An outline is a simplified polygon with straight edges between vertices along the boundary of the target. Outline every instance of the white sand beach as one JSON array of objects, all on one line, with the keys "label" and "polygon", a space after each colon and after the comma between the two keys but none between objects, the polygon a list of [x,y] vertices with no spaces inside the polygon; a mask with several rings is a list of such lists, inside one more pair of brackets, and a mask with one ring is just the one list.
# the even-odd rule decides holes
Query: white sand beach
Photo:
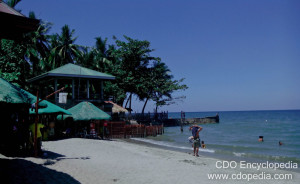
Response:
[{"label": "white sand beach", "polygon": [[161,184],[210,183],[248,183],[247,179],[216,179],[212,180],[208,179],[208,174],[214,174],[218,173],[229,174],[229,178],[234,174],[242,174],[246,175],[261,174],[260,176],[270,174],[273,176],[276,174],[292,174],[292,180],[284,179],[280,180],[270,179],[252,179],[249,183],[299,183],[300,179],[300,173],[292,171],[273,169],[258,169],[242,168],[238,166],[234,169],[220,169],[216,168],[216,162],[221,160],[201,156],[196,158],[190,154],[130,143],[121,140],[111,141],[74,138],[48,142],[43,142],[43,149],[47,155],[43,158],[16,158],[6,157],[0,154],[0,177],[6,179],[12,183],[99,183],[108,184],[113,183],[136,184]]}]

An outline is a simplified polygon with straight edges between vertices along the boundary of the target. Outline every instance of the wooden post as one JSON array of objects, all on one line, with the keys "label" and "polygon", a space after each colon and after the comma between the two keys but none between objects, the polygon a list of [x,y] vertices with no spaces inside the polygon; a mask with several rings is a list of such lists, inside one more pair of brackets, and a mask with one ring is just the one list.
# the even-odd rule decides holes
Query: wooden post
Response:
[{"label": "wooden post", "polygon": [[100,97],[102,101],[103,99],[103,81],[101,79],[100,85],[101,89],[100,90]]},{"label": "wooden post", "polygon": [[181,111],[181,132],[183,132],[183,111]]},{"label": "wooden post", "polygon": [[[54,91],[57,91],[57,79],[54,80],[55,84],[54,87]],[[57,98],[58,98],[57,94],[55,94],[55,103],[57,103]]]},{"label": "wooden post", "polygon": [[78,84],[77,88],[78,86],[77,91],[77,99],[79,99],[80,95],[79,95],[80,81],[80,77],[78,80]]},{"label": "wooden post", "polygon": [[87,80],[87,99],[91,98],[90,97],[89,88],[89,80]]},{"label": "wooden post", "polygon": [[39,101],[39,91],[37,91],[35,109],[36,114],[35,125],[34,143],[34,156],[36,157],[38,156],[37,139],[38,122],[39,121],[38,112],[38,104],[44,100],[55,94],[56,94],[61,91],[65,89],[64,87],[59,90],[57,90],[53,93],[47,96],[42,100]]},{"label": "wooden post", "polygon": [[74,101],[75,97],[75,81],[76,80],[72,79],[72,98]]},{"label": "wooden post", "polygon": [[38,155],[37,139],[37,135],[38,123],[39,119],[38,114],[38,109],[39,95],[39,91],[37,91],[35,109],[36,115],[35,122],[35,126],[34,141],[34,156],[37,157]]},{"label": "wooden post", "polygon": [[110,133],[110,137],[112,140],[112,121],[111,123],[111,128]]}]

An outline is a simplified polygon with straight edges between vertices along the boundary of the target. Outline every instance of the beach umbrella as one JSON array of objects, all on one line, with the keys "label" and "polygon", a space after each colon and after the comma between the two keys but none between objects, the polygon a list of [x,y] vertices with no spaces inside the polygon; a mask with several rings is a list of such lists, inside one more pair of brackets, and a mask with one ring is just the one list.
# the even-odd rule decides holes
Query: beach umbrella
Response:
[{"label": "beach umbrella", "polygon": [[[61,114],[72,115],[69,111],[62,108],[48,101],[44,100],[43,103],[45,103],[47,106],[44,108],[39,108],[38,110],[38,114],[53,114],[57,113]],[[29,114],[36,114],[35,109],[29,109]]]},{"label": "beach umbrella", "polygon": [[[74,121],[81,121],[100,120],[107,120],[111,119],[111,116],[100,109],[91,103],[89,102],[82,102],[67,110],[73,115],[71,116],[67,115],[63,116],[63,119],[70,117],[72,117]],[[57,119],[62,119],[62,115],[58,115]]]},{"label": "beach umbrella", "polygon": [[[36,102],[36,97],[28,92],[14,85],[2,78],[0,78],[0,102],[4,103],[15,104],[30,104],[30,105]],[[44,102],[40,102],[42,103],[39,103],[39,107],[45,107],[48,105]]]}]

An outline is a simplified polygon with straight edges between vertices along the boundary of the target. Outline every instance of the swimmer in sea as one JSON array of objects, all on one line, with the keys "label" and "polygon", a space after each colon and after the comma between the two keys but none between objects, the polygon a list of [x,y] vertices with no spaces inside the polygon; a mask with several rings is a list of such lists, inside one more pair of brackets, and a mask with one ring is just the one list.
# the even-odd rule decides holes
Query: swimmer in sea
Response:
[{"label": "swimmer in sea", "polygon": [[201,148],[205,149],[206,147],[205,143],[204,142],[203,140],[201,143]]}]

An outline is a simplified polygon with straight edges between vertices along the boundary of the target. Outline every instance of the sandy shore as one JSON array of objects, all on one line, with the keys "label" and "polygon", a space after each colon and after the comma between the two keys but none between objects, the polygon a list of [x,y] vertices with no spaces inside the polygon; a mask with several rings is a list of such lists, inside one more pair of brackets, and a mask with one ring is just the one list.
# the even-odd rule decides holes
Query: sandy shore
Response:
[{"label": "sandy shore", "polygon": [[[299,183],[300,179],[300,173],[283,170],[265,169],[243,168],[239,165],[235,168],[220,169],[216,168],[216,162],[221,160],[201,156],[196,158],[190,154],[151,147],[120,141],[107,141],[75,138],[49,142],[43,142],[43,148],[48,155],[43,158],[14,158],[6,157],[0,154],[0,176],[2,180],[5,178],[12,183],[101,183],[105,184],[114,183],[137,184],[164,184],[207,183],[246,183],[250,176],[256,174],[258,178],[263,177],[262,179],[253,179],[249,181],[252,183]],[[242,177],[245,179],[208,179],[208,174],[228,174],[228,177]],[[270,179],[266,178],[267,173],[273,177],[276,173],[278,177],[290,177],[283,174],[291,174],[292,179]]]}]

